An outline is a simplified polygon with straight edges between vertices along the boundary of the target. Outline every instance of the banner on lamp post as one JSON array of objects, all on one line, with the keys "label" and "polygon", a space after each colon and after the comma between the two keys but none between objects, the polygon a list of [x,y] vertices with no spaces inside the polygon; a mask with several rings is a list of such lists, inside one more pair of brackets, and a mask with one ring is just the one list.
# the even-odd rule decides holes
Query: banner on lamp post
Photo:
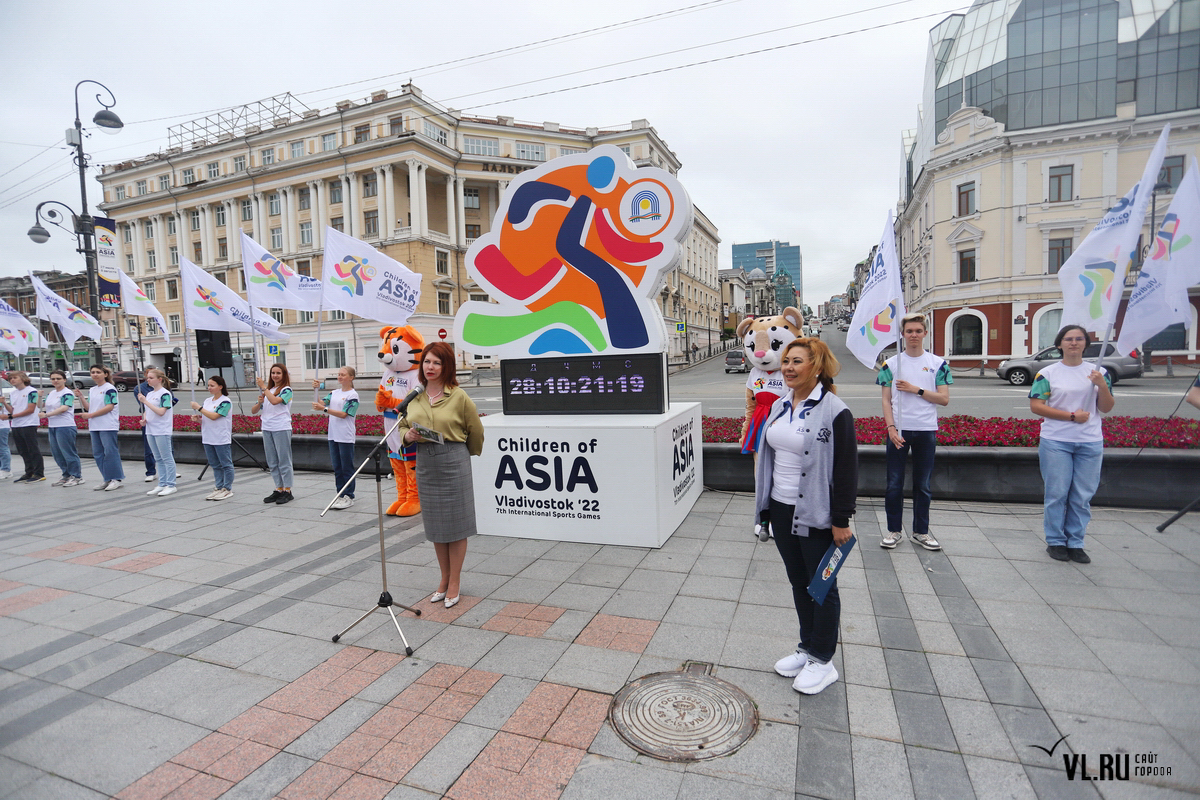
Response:
[{"label": "banner on lamp post", "polygon": [[94,218],[94,234],[99,295],[99,306],[106,308],[118,308],[121,304],[121,289],[120,274],[115,246],[116,240],[116,224],[114,220],[103,218]]}]

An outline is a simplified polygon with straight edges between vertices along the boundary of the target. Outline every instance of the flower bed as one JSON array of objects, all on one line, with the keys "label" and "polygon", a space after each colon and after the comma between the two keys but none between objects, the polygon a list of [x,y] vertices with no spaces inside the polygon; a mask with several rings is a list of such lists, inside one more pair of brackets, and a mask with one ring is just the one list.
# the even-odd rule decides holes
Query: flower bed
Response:
[{"label": "flower bed", "polygon": [[[937,443],[944,446],[1037,447],[1041,420],[996,417],[980,418],[964,415],[940,417]],[[1200,421],[1178,418],[1114,416],[1105,418],[1103,429],[1106,447],[1144,447],[1170,449],[1200,449]],[[740,443],[742,417],[704,417],[702,421],[703,443]],[[882,417],[866,417],[855,419],[858,444],[884,444],[886,426]],[[315,414],[293,414],[293,431],[297,434],[326,435],[329,418]],[[382,436],[385,431],[383,416],[365,415],[356,419],[356,431],[363,436]],[[242,434],[260,431],[258,416],[233,415],[233,431]],[[199,432],[198,416],[180,412],[173,417],[175,431]],[[139,416],[120,416],[120,430],[139,430]],[[79,429],[86,430],[88,421],[77,418]]]}]

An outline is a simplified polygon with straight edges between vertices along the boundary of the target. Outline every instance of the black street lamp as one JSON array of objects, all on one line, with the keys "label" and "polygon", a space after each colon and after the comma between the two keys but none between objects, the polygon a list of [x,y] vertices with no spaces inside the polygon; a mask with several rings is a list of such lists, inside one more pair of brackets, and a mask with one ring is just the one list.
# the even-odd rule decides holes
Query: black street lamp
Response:
[{"label": "black street lamp", "polygon": [[[93,123],[106,132],[114,133],[123,128],[123,122],[111,109],[116,102],[114,94],[104,85],[92,80],[83,80],[75,86],[75,117],[73,129],[67,129],[67,143],[75,149],[74,161],[78,168],[81,198],[81,212],[77,215],[66,205],[53,200],[40,203],[35,210],[35,224],[28,232],[30,239],[37,243],[45,243],[51,235],[40,223],[43,219],[67,231],[61,223],[61,214],[53,209],[42,212],[43,205],[54,204],[62,206],[72,213],[74,233],[77,238],[77,251],[85,255],[89,300],[89,314],[99,322],[99,292],[96,255],[94,243],[94,221],[88,210],[86,186],[86,170],[89,162],[82,145],[83,136],[79,108],[78,87],[88,83],[94,84],[104,90],[112,102],[105,102],[102,94],[96,93],[96,100],[103,108],[94,115]],[[95,342],[93,363],[101,363],[102,354],[100,342]]]}]

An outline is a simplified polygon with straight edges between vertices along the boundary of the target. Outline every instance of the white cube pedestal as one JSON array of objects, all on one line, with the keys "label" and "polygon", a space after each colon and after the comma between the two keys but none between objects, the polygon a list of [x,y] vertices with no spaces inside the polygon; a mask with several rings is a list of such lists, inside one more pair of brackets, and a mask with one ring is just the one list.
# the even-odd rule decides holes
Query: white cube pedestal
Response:
[{"label": "white cube pedestal", "polygon": [[660,548],[686,517],[703,488],[701,406],[697,403],[671,403],[667,413],[659,415],[506,416],[502,414],[486,416],[484,452],[472,462],[477,523],[480,534],[558,541]]}]

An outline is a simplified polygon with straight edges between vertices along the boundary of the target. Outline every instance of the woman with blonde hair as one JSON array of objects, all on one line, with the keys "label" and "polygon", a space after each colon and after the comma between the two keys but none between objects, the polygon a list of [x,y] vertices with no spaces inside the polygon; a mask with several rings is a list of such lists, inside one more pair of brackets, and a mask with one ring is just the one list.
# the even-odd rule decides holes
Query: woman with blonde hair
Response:
[{"label": "woman with blonde hair", "polygon": [[145,375],[151,391],[144,398],[142,424],[155,461],[158,485],[148,491],[146,495],[163,497],[176,493],[176,466],[173,454],[173,409],[176,401],[169,389],[169,383],[166,373],[158,368],[150,368]]},{"label": "woman with blonde hair", "polygon": [[[327,394],[323,400],[312,402],[313,409],[329,415],[328,440],[336,487],[341,494],[330,507],[340,511],[353,505],[356,481],[351,477],[354,473],[354,447],[356,440],[356,417],[359,406],[359,398],[354,388],[355,370],[348,366],[342,366],[337,373],[338,388]],[[313,379],[313,389],[320,389],[320,381]]]},{"label": "woman with blonde hair", "polygon": [[275,490],[263,499],[264,503],[284,504],[294,499],[291,490],[293,482],[292,451],[291,447],[292,425],[291,401],[293,396],[287,367],[281,363],[274,363],[269,370],[269,382],[259,378],[255,380],[260,390],[260,397],[251,410],[255,414],[261,413],[261,426],[267,463],[275,482]]},{"label": "woman with blonde hair", "polygon": [[815,338],[798,338],[785,346],[780,367],[789,392],[778,399],[771,408],[760,445],[756,479],[756,508],[760,523],[769,522],[790,583],[799,623],[800,639],[796,652],[777,661],[775,672],[794,679],[793,689],[804,694],[816,694],[837,680],[838,674],[832,662],[836,649],[840,616],[840,599],[835,578],[822,605],[815,602],[807,590],[830,544],[843,545],[853,537],[848,524],[855,510],[857,491],[857,450],[854,420],[845,403],[837,396],[833,379],[841,367],[825,342]]}]

